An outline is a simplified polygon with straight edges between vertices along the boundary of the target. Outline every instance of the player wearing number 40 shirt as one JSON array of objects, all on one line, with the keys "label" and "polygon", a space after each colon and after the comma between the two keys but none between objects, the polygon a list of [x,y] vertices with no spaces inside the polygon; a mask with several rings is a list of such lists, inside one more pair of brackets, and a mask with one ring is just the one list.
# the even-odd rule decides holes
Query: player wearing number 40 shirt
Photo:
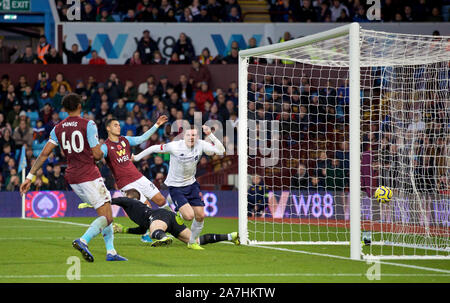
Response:
[{"label": "player wearing number 40 shirt", "polygon": [[102,233],[107,251],[106,261],[126,261],[126,259],[117,254],[114,248],[113,239],[114,234],[112,224],[111,196],[104,183],[98,168],[95,164],[95,160],[100,160],[103,156],[98,139],[97,127],[94,122],[81,117],[82,98],[76,94],[68,94],[62,99],[62,104],[69,116],[54,127],[50,134],[50,138],[39,155],[31,169],[25,181],[20,188],[21,193],[24,194],[28,191],[35,173],[42,165],[55,147],[60,146],[67,160],[67,167],[65,176],[66,180],[74,191],[82,201],[91,205],[95,208],[99,216],[90,226],[82,237],[73,241],[72,244],[74,248],[80,251],[85,260],[92,263],[94,259],[88,248],[88,244],[90,240],[99,234]]}]

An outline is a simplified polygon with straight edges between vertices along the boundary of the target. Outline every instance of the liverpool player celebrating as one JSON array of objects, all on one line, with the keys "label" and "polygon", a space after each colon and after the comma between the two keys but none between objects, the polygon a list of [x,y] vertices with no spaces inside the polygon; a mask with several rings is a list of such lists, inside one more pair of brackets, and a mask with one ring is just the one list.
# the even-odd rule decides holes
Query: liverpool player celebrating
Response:
[{"label": "liverpool player celebrating", "polygon": [[88,248],[88,244],[90,240],[99,234],[102,233],[107,251],[106,261],[125,261],[127,260],[116,253],[113,242],[114,236],[112,224],[113,219],[111,207],[111,196],[104,183],[99,170],[95,164],[95,160],[100,160],[103,156],[98,139],[97,127],[94,122],[80,117],[82,105],[82,100],[79,95],[71,93],[65,96],[62,101],[62,104],[69,116],[54,127],[50,134],[50,138],[36,160],[20,189],[21,194],[25,194],[29,189],[33,178],[36,172],[46,160],[54,148],[60,145],[67,159],[67,168],[65,172],[65,178],[75,193],[79,196],[82,201],[91,205],[94,207],[99,217],[92,222],[90,226],[81,238],[74,240],[72,244],[75,249],[79,250],[86,261],[93,263],[94,259]]},{"label": "liverpool player celebrating", "polygon": [[[151,200],[159,206],[166,206],[166,200],[153,183],[142,174],[131,161],[131,147],[141,144],[147,140],[156,132],[159,127],[168,121],[167,117],[163,115],[157,121],[153,127],[140,136],[120,136],[121,130],[119,121],[115,119],[108,120],[106,123],[106,129],[109,137],[101,147],[107,164],[110,168],[117,184],[122,193],[130,189],[136,189],[140,194],[140,201],[146,203],[147,199]],[[145,235],[141,238],[143,242],[151,242],[149,235]]]},{"label": "liverpool player celebrating", "polygon": [[138,161],[144,157],[152,153],[171,153],[168,176],[164,182],[168,187],[170,195],[178,211],[178,216],[182,219],[190,221],[193,220],[191,227],[192,232],[188,244],[188,248],[201,250],[203,248],[198,244],[196,239],[200,234],[203,228],[205,214],[204,209],[205,205],[200,196],[200,187],[195,178],[197,164],[203,152],[209,155],[214,154],[221,155],[226,151],[223,145],[212,133],[209,127],[204,125],[203,130],[206,136],[212,143],[199,139],[197,128],[193,127],[185,131],[183,140],[174,141],[167,144],[151,146],[137,155],[133,157],[133,161]]}]

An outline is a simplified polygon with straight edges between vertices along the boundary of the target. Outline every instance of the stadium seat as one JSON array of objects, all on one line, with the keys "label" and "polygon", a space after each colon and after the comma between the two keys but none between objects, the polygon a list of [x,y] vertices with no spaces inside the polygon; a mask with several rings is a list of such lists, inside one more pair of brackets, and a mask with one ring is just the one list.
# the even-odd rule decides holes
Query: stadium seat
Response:
[{"label": "stadium seat", "polygon": [[27,117],[29,117],[31,122],[37,122],[35,121],[39,120],[39,113],[36,111],[26,112]]},{"label": "stadium seat", "polygon": [[130,112],[132,111],[135,104],[135,102],[127,102],[126,105],[127,110]]},{"label": "stadium seat", "polygon": [[68,113],[66,112],[61,111],[59,114],[60,119],[63,120],[68,117]]}]

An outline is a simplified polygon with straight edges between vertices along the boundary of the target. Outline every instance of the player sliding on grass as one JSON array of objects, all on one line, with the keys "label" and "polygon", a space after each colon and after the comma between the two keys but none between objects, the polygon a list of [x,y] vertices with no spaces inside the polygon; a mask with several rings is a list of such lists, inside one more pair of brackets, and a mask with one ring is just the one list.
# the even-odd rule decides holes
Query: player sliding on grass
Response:
[{"label": "player sliding on grass", "polygon": [[[140,136],[121,136],[121,127],[118,119],[111,119],[106,122],[106,129],[109,137],[101,147],[107,164],[111,170],[118,187],[123,192],[130,189],[136,189],[140,194],[140,201],[148,204],[147,199],[152,201],[161,207],[166,205],[167,203],[164,197],[152,182],[145,177],[136,167],[131,160],[131,147],[141,144],[147,140],[156,132],[159,127],[168,121],[167,117],[163,115],[157,121],[152,128]],[[140,239],[144,242],[151,242],[150,237],[146,234]]]},{"label": "player sliding on grass", "polygon": [[[175,213],[162,208],[153,210],[145,204],[139,202],[140,198],[140,193],[133,188],[125,192],[126,197],[112,198],[112,204],[117,205],[122,207],[132,221],[139,225],[138,227],[130,228],[114,223],[114,232],[137,234],[142,234],[149,231],[151,236],[154,240],[151,246],[153,247],[169,245],[172,243],[172,237],[166,235],[166,231],[185,243],[189,243],[191,238],[191,231],[183,224],[177,222]],[[225,241],[232,241],[236,246],[240,244],[238,232],[233,232],[228,234],[206,234],[199,237],[198,242],[201,245]]]},{"label": "player sliding on grass", "polygon": [[65,172],[65,178],[67,182],[82,201],[91,205],[94,207],[99,217],[92,222],[90,226],[81,238],[74,240],[72,244],[75,249],[79,250],[86,261],[93,263],[94,259],[88,248],[88,244],[92,238],[102,233],[107,251],[106,261],[126,261],[127,259],[118,255],[114,248],[114,234],[112,224],[113,219],[111,207],[111,197],[109,192],[104,184],[103,179],[98,168],[95,164],[95,160],[100,160],[103,156],[98,139],[97,127],[94,122],[81,117],[82,100],[80,95],[70,93],[62,99],[62,104],[69,116],[54,127],[50,134],[50,138],[39,155],[31,169],[25,181],[20,187],[21,194],[25,194],[29,189],[33,178],[36,172],[46,160],[54,148],[60,145],[67,159],[67,168]]},{"label": "player sliding on grass", "polygon": [[184,140],[173,141],[167,144],[151,146],[137,155],[133,156],[133,161],[139,161],[144,157],[152,153],[170,153],[170,159],[168,175],[164,182],[168,187],[170,195],[178,211],[177,215],[177,219],[181,224],[184,220],[193,221],[191,227],[192,232],[188,244],[188,248],[200,250],[203,249],[196,241],[203,228],[205,215],[204,208],[205,205],[200,196],[200,186],[195,177],[197,164],[203,152],[209,155],[215,154],[219,155],[223,155],[225,149],[221,142],[211,133],[211,129],[204,124],[203,130],[206,136],[212,143],[199,139],[197,128],[192,127],[184,132]]}]

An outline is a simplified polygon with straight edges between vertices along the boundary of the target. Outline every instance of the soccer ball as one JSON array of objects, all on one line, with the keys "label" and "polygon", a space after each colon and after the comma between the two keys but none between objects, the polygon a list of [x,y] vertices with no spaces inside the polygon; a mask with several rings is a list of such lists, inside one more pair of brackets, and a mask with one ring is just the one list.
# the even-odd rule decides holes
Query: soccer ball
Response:
[{"label": "soccer ball", "polygon": [[388,203],[391,199],[393,195],[393,191],[389,187],[383,186],[376,188],[376,190],[374,196],[380,204],[381,203]]}]

